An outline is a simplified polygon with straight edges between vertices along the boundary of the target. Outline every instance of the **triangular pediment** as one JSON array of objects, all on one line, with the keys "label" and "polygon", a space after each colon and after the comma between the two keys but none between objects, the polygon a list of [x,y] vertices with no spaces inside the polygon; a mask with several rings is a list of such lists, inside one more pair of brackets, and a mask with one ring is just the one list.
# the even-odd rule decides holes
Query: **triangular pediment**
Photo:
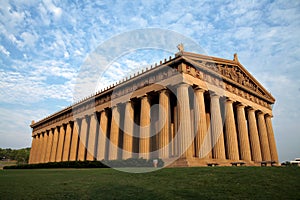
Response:
[{"label": "triangular pediment", "polygon": [[250,92],[266,100],[271,103],[274,103],[275,101],[274,97],[254,78],[237,59],[237,55],[234,56],[234,60],[230,60],[219,58],[198,54],[186,52],[181,52],[179,56],[180,56],[186,61],[196,67],[214,73],[216,73],[222,77],[224,81],[226,81],[236,85],[241,88]]}]

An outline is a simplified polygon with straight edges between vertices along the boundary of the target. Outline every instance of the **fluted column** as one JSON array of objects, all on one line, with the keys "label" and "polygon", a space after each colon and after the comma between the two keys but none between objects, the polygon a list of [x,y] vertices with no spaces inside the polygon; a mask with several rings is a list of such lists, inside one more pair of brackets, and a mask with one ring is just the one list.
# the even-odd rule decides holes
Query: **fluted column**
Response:
[{"label": "fluted column", "polygon": [[233,106],[233,101],[229,99],[227,99],[225,105],[225,128],[226,146],[227,153],[228,155],[228,159],[237,161],[238,159],[239,161],[238,143],[237,138],[236,126],[234,117]]},{"label": "fluted column", "polygon": [[277,151],[275,138],[273,129],[272,124],[271,118],[272,116],[270,115],[268,115],[265,117],[267,130],[268,135],[269,147],[270,148],[271,160],[277,162],[277,163],[279,162],[278,157]]},{"label": "fluted column", "polygon": [[89,121],[88,116],[84,116],[86,117],[82,118],[80,130],[79,140],[78,153],[78,161],[84,161],[85,159],[86,146],[88,131],[88,125]]},{"label": "fluted column", "polygon": [[105,110],[102,110],[100,114],[100,120],[99,131],[97,147],[97,160],[101,160],[105,159],[105,154],[107,138],[108,120],[107,114]]},{"label": "fluted column", "polygon": [[38,150],[39,146],[39,135],[36,135],[34,138],[34,147],[32,153],[32,163],[36,163],[37,159]]},{"label": "fluted column", "polygon": [[59,127],[58,127],[54,128],[53,142],[52,147],[50,159],[50,162],[55,162],[58,144],[59,136]]},{"label": "fluted column", "polygon": [[63,156],[62,160],[64,161],[68,161],[69,159],[70,152],[71,138],[72,131],[71,122],[70,122],[68,123],[67,123],[66,127],[66,131],[64,145],[63,152]]},{"label": "fluted column", "polygon": [[57,149],[56,158],[56,162],[61,162],[62,160],[63,152],[63,148],[65,136],[65,130],[64,125],[63,125],[59,127],[59,137]]},{"label": "fluted column", "polygon": [[35,162],[35,158],[37,145],[37,140],[38,136],[36,135],[34,136],[33,136],[32,140],[32,144],[30,154],[29,163],[31,164]]},{"label": "fluted column", "polygon": [[95,158],[96,157],[95,152],[95,145],[97,133],[98,122],[97,117],[97,113],[93,113],[90,117],[89,135],[88,140],[87,153],[86,160],[93,161]]},{"label": "fluted column", "polygon": [[252,160],[256,162],[258,162],[262,161],[260,144],[258,132],[256,118],[255,114],[255,110],[252,108],[250,108],[247,110],[248,114],[248,125],[250,140],[251,150],[252,156]]},{"label": "fluted column", "polygon": [[140,124],[140,130],[139,157],[142,158],[149,159],[150,157],[150,105],[151,107],[149,97],[146,95],[142,97],[141,102]]},{"label": "fluted column", "polygon": [[195,123],[195,129],[196,135],[195,139],[196,153],[196,157],[200,158],[207,159],[209,155],[207,154],[210,152],[211,148],[211,144],[210,137],[208,134],[210,133],[207,129],[206,114],[205,109],[204,94],[205,90],[198,88],[195,89],[194,103]]},{"label": "fluted column", "polygon": [[178,123],[179,125],[178,118],[178,106],[176,106],[178,105],[174,106],[173,110],[174,114],[174,137],[172,141],[173,147],[173,155],[176,156],[178,155],[178,147],[179,149],[178,139],[175,138],[177,138],[178,128]]},{"label": "fluted column", "polygon": [[185,83],[181,83],[177,88],[178,109],[179,125],[178,129],[178,133],[179,155],[183,158],[190,158],[194,155],[191,148],[189,148],[193,141],[191,126],[190,111],[190,106],[189,95],[188,91],[189,85]]},{"label": "fluted column", "polygon": [[245,115],[245,106],[242,104],[238,104],[237,107],[237,119],[238,131],[240,151],[240,159],[243,160],[247,161],[251,161],[251,156],[249,139],[247,127],[247,123]]},{"label": "fluted column", "polygon": [[208,137],[207,135],[206,139],[207,137],[207,145],[208,145],[207,147],[209,151],[207,157],[209,158],[213,158],[212,153],[212,141],[211,126],[211,116],[209,112],[207,112],[206,115],[207,132]]},{"label": "fluted column", "polygon": [[53,136],[54,130],[52,129],[50,129],[48,133],[47,148],[45,160],[46,164],[48,162],[50,162],[51,153],[53,141]]},{"label": "fluted column", "polygon": [[215,94],[212,94],[211,97],[210,107],[211,113],[211,130],[212,138],[213,152],[213,158],[218,159],[226,159],[224,142],[223,127],[221,114],[220,109],[219,96]]},{"label": "fluted column", "polygon": [[69,160],[71,161],[75,161],[77,160],[78,144],[79,136],[80,126],[80,122],[78,119],[74,121],[72,133],[72,139],[71,143],[70,152]]},{"label": "fluted column", "polygon": [[42,136],[40,133],[37,138],[37,144],[35,154],[35,158],[34,163],[39,163],[40,157],[40,150],[41,146]]},{"label": "fluted column", "polygon": [[113,106],[115,107],[112,107],[112,113],[111,126],[110,135],[109,152],[109,160],[116,160],[118,155],[118,147],[119,133],[120,115],[119,111],[117,106]]},{"label": "fluted column", "polygon": [[169,157],[169,153],[170,127],[170,111],[169,92],[165,89],[161,91],[160,90],[159,99],[159,122],[158,120],[159,126],[159,131],[160,129],[159,136],[159,142],[158,140],[159,146],[158,144],[159,150],[159,157],[162,158],[167,158]]},{"label": "fluted column", "polygon": [[122,159],[126,160],[127,159],[132,157],[133,145],[133,137],[134,119],[134,110],[133,105],[131,101],[127,101],[125,105],[124,122],[124,126],[123,145],[123,150]]},{"label": "fluted column", "polygon": [[47,143],[48,137],[47,132],[44,132],[43,135],[43,147],[41,153],[40,162],[43,163],[45,162],[46,153],[47,149]]},{"label": "fluted column", "polygon": [[269,145],[267,131],[265,121],[264,114],[262,112],[258,112],[257,116],[258,118],[258,127],[259,133],[260,143],[262,154],[262,160],[265,161],[271,161],[271,158]]}]

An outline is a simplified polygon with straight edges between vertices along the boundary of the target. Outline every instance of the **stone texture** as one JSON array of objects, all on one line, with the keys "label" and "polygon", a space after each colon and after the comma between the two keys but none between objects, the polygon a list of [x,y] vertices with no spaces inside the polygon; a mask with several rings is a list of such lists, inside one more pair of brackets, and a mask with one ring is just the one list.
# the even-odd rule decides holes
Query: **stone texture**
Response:
[{"label": "stone texture", "polygon": [[100,114],[100,118],[99,133],[98,138],[97,155],[97,160],[101,160],[105,159],[105,154],[107,139],[107,133],[108,119],[107,114],[105,110],[102,110]]},{"label": "stone texture", "polygon": [[271,116],[269,115],[268,115],[265,117],[267,130],[268,135],[269,149],[270,147],[271,160],[276,162],[277,163],[279,162],[278,157],[275,138],[274,135],[274,133],[271,120]]},{"label": "stone texture", "polygon": [[159,157],[162,158],[167,158],[169,157],[169,153],[170,131],[170,111],[169,92],[165,89],[161,91],[160,90],[159,99],[159,125],[158,129],[160,130],[159,133],[158,148],[159,146]]},{"label": "stone texture", "polygon": [[59,137],[57,149],[56,158],[56,162],[61,162],[62,160],[63,152],[63,148],[65,136],[65,130],[64,126],[60,126],[59,129]]},{"label": "stone texture", "polygon": [[211,132],[212,136],[213,154],[213,158],[218,159],[226,159],[225,152],[224,142],[223,127],[220,109],[219,95],[213,94],[211,96],[211,102],[210,106],[211,112]]},{"label": "stone texture", "polygon": [[257,114],[258,122],[258,127],[259,133],[260,143],[262,154],[262,160],[265,161],[271,161],[271,158],[269,145],[267,132],[266,127],[264,115],[262,112],[258,112]]},{"label": "stone texture", "polygon": [[225,103],[225,127],[226,147],[226,151],[228,155],[228,159],[236,161],[240,160],[239,159],[239,153],[237,137],[236,125],[234,117],[233,106],[233,101],[229,99],[227,99]]},{"label": "stone texture", "polygon": [[118,147],[119,133],[120,115],[119,111],[117,106],[114,106],[112,109],[111,130],[110,136],[109,151],[109,160],[116,160],[118,155]]},{"label": "stone texture", "polygon": [[178,139],[177,143],[179,144],[178,152],[182,159],[183,158],[191,158],[193,153],[189,148],[192,142],[193,142],[191,126],[190,111],[190,106],[189,95],[188,91],[189,85],[184,83],[181,83],[177,88],[178,108],[179,125],[178,130]]},{"label": "stone texture", "polygon": [[75,120],[73,126],[72,134],[72,138],[70,150],[70,155],[69,160],[72,161],[76,161],[77,159],[78,144],[79,136],[80,125],[78,120]]},{"label": "stone texture", "polygon": [[56,160],[56,156],[58,143],[59,137],[59,127],[56,127],[54,130],[53,138],[53,142],[51,150],[50,162],[55,162]]},{"label": "stone texture", "polygon": [[250,108],[246,111],[248,111],[248,123],[250,140],[252,157],[252,160],[256,162],[260,162],[262,161],[260,144],[258,132],[257,126],[257,122],[255,114],[255,110],[252,108]]},{"label": "stone texture", "polygon": [[131,101],[127,101],[129,102],[126,102],[125,107],[124,126],[123,145],[123,153],[122,158],[125,160],[132,157],[133,145],[133,137],[134,119],[134,112],[133,105]]},{"label": "stone texture", "polygon": [[245,115],[245,106],[241,104],[238,104],[237,107],[237,124],[238,130],[240,153],[240,159],[243,160],[247,161],[251,161],[251,155],[249,139],[247,125],[247,123]]},{"label": "stone texture", "polygon": [[98,125],[97,114],[95,113],[93,113],[90,117],[89,133],[87,149],[87,153],[86,160],[91,161],[92,161],[96,158],[95,151],[96,150],[95,147],[96,144],[94,143],[96,142],[97,130]]},{"label": "stone texture", "polygon": [[[204,90],[196,87],[195,91],[194,102],[194,107],[195,127],[196,136],[195,139],[195,148],[196,157],[206,159],[210,158],[209,157],[209,153],[211,150],[210,131],[207,130],[206,114],[205,109],[204,94]],[[206,139],[209,138],[209,140]]]},{"label": "stone texture", "polygon": [[28,164],[32,164],[34,159],[34,157],[35,151],[34,153],[36,146],[36,136],[33,136],[32,139],[31,148],[28,162],[30,163]]},{"label": "stone texture", "polygon": [[51,129],[50,131],[49,129],[48,135],[47,148],[45,160],[46,164],[48,162],[50,162],[51,153],[53,140],[53,129]]},{"label": "stone texture", "polygon": [[85,160],[86,148],[87,140],[88,130],[88,126],[89,120],[87,116],[83,118],[82,118],[81,122],[80,131],[79,139],[78,154],[78,161],[83,161]]},{"label": "stone texture", "polygon": [[42,136],[40,133],[37,138],[37,144],[35,152],[35,156],[34,163],[39,163],[40,161],[41,151],[40,151],[42,147]]},{"label": "stone texture", "polygon": [[38,134],[37,141],[37,146],[35,156],[35,163],[39,163],[41,154],[42,140],[42,135],[40,134]]},{"label": "stone texture", "polygon": [[46,132],[43,132],[43,147],[41,152],[40,163],[44,163],[45,161],[47,146],[47,144],[48,136]]},{"label": "stone texture", "polygon": [[140,158],[149,159],[150,157],[150,105],[150,100],[147,95],[146,95],[141,98],[141,104],[140,123],[140,135],[139,156]]},{"label": "stone texture", "polygon": [[62,160],[64,161],[68,161],[69,159],[70,151],[71,141],[72,129],[70,121],[69,123],[67,123],[66,127],[66,131],[64,145],[63,152],[63,156]]},{"label": "stone texture", "polygon": [[208,153],[207,157],[211,159],[212,159],[212,141],[211,126],[211,120],[210,113],[206,113],[207,130],[206,144],[208,145],[207,148],[211,150]]}]

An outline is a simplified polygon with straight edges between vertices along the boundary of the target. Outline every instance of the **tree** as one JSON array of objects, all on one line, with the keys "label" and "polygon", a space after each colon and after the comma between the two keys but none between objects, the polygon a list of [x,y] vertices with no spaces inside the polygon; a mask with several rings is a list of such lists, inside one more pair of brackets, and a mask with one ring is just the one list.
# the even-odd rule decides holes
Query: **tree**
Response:
[{"label": "tree", "polygon": [[30,151],[30,148],[26,148],[15,150],[14,150],[10,148],[6,149],[1,149],[0,147],[0,158],[1,160],[4,159],[16,160],[19,163],[28,163]]}]

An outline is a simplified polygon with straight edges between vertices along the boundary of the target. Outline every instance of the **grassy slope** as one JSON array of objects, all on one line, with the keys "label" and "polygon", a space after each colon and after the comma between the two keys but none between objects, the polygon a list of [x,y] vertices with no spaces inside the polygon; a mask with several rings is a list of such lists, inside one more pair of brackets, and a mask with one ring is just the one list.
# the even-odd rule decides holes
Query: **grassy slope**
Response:
[{"label": "grassy slope", "polygon": [[133,174],[121,172],[111,169],[67,169],[23,170],[6,170],[0,171],[0,199],[43,199],[47,198],[60,199],[138,199],[300,199],[300,168],[289,167],[285,168],[267,167],[215,167],[213,168],[175,168],[163,169],[155,172],[143,174]]}]

